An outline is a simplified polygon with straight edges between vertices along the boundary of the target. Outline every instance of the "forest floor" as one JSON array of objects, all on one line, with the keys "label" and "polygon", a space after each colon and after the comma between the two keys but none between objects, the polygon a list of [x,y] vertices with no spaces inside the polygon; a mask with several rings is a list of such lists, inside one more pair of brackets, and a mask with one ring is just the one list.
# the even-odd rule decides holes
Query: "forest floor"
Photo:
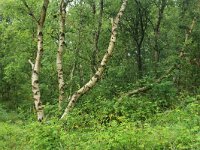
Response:
[{"label": "forest floor", "polygon": [[122,116],[117,119],[112,119],[105,123],[98,120],[90,122],[94,126],[88,126],[86,122],[91,120],[74,120],[67,122],[58,121],[54,119],[40,123],[34,121],[21,119],[23,114],[17,114],[13,112],[8,113],[3,109],[1,109],[0,120],[0,149],[8,150],[13,149],[25,150],[32,149],[42,150],[51,149],[68,149],[72,150],[77,149],[83,150],[87,149],[96,150],[117,149],[115,150],[128,149],[134,149],[138,150],[149,149],[155,150],[156,149],[170,149],[174,150],[185,149],[197,150],[200,146],[200,120],[199,113],[200,107],[198,101],[195,100],[187,104],[183,107],[179,107],[159,113],[155,114],[143,121],[131,121],[124,116]]}]

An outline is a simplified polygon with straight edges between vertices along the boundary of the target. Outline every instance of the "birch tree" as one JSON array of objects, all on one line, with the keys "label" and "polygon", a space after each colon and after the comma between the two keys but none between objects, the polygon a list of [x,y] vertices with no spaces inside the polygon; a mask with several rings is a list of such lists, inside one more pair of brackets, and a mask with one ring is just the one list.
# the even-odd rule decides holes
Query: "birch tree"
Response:
[{"label": "birch tree", "polygon": [[35,107],[37,113],[37,117],[38,121],[42,121],[44,117],[43,105],[42,104],[40,91],[39,84],[39,76],[41,59],[43,52],[43,29],[45,21],[47,10],[49,4],[49,0],[44,0],[43,3],[41,10],[40,16],[38,20],[35,15],[25,0],[22,0],[23,3],[27,9],[29,14],[32,18],[37,24],[37,52],[35,60],[35,63],[32,63],[30,59],[29,62],[31,64],[32,68],[32,79],[31,77],[32,83],[32,90]]},{"label": "birch tree", "polygon": [[64,84],[65,86],[63,75],[62,57],[62,55],[65,43],[65,30],[66,14],[66,8],[69,2],[72,2],[69,0],[61,0],[60,5],[60,25],[59,40],[59,44],[57,54],[57,62],[56,60],[57,68],[58,79],[59,89],[59,109],[60,111],[62,107],[62,103],[64,94]]},{"label": "birch tree", "polygon": [[73,94],[69,102],[67,107],[64,112],[61,118],[62,119],[66,117],[70,111],[75,105],[79,97],[80,97],[90,90],[91,88],[95,86],[97,82],[101,77],[104,71],[108,61],[112,54],[113,50],[116,40],[117,30],[119,22],[125,10],[127,3],[128,0],[123,0],[123,2],[119,11],[117,15],[114,20],[110,21],[112,22],[112,31],[108,48],[95,74],[86,84]]}]

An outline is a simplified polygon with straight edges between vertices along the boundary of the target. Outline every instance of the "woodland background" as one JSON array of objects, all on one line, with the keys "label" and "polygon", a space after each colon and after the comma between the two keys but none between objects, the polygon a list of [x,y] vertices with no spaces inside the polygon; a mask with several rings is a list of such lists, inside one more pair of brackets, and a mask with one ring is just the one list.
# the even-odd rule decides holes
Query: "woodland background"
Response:
[{"label": "woodland background", "polygon": [[[37,24],[33,17],[39,18],[44,0],[0,0],[0,148],[5,149],[133,149],[198,149],[200,145],[200,119],[199,114],[200,107],[199,103],[200,98],[200,0],[128,0],[125,10],[116,30],[117,36],[112,55],[105,67],[104,73],[100,76],[96,85],[78,99],[74,107],[65,119],[60,119],[73,94],[88,82],[95,73],[108,47],[112,30],[113,20],[119,12],[120,7],[125,0],[78,0],[68,1],[50,0],[49,3],[43,28],[43,53],[40,61],[39,84],[44,118],[38,122],[36,116],[37,110],[35,109],[31,83],[32,69],[28,60],[35,61],[37,50]],[[59,97],[58,78],[56,60],[61,35],[60,26],[60,6],[62,2],[66,2],[65,26],[62,59],[63,78],[65,82],[62,107],[58,109]]]}]

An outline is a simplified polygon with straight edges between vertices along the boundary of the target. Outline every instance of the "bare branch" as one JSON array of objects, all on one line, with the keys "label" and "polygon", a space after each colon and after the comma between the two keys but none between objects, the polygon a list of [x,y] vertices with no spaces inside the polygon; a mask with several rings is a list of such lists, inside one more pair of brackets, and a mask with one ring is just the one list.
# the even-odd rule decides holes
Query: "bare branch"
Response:
[{"label": "bare branch", "polygon": [[34,69],[34,63],[32,63],[32,62],[29,58],[28,62],[31,64],[32,70]]},{"label": "bare branch", "polygon": [[29,6],[25,0],[21,0],[25,7],[27,8],[28,12],[28,13],[32,18],[34,20],[38,23],[38,21],[34,14],[32,10]]}]

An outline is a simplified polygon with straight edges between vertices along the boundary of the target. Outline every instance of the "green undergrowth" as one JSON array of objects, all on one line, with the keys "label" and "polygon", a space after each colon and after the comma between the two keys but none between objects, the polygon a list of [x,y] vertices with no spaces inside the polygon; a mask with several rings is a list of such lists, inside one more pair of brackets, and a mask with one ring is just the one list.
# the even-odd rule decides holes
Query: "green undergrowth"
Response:
[{"label": "green undergrowth", "polygon": [[[181,149],[185,150],[192,149],[198,149],[200,146],[200,121],[199,112],[200,108],[198,99],[194,97],[186,97],[184,102],[178,107],[164,111],[160,111],[155,103],[151,104],[147,103],[138,104],[138,102],[134,102],[134,106],[137,104],[138,108],[134,107],[130,110],[128,102],[125,106],[129,108],[127,110],[118,104],[114,106],[107,110],[102,111],[102,106],[94,110],[95,111],[99,109],[96,113],[91,111],[91,114],[87,113],[83,114],[85,108],[81,111],[77,109],[74,110],[69,117],[67,121],[60,121],[56,118],[47,118],[42,124],[40,123],[31,121],[31,119],[26,121],[16,120],[12,123],[9,118],[6,122],[5,119],[0,121],[0,149],[18,149],[23,150],[28,149],[43,150],[67,150],[65,149],[73,150],[77,149],[78,150],[105,150],[109,149],[118,150],[124,149],[153,150],[161,150],[166,149],[177,150]],[[148,117],[138,117],[145,114]],[[120,114],[119,112],[119,108],[121,108]],[[141,113],[146,110],[146,113]],[[134,98],[135,101],[138,98]]]}]

